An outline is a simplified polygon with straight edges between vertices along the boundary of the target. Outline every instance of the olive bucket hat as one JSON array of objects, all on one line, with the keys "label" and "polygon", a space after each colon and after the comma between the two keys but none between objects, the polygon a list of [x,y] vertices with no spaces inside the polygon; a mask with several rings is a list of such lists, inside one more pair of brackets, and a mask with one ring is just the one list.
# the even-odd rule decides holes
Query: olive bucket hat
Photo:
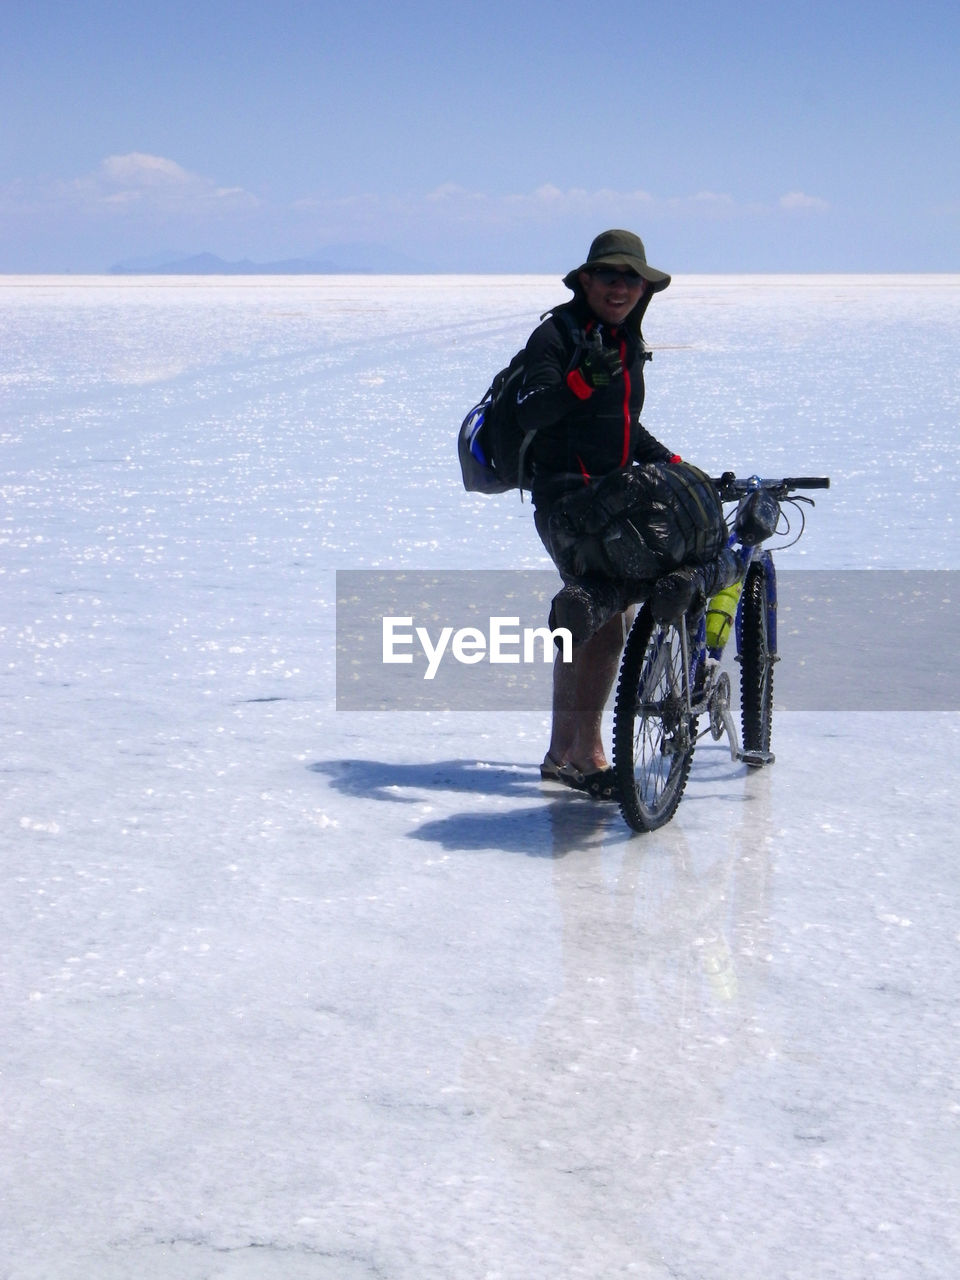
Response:
[{"label": "olive bucket hat", "polygon": [[671,283],[671,275],[647,265],[644,243],[637,235],[625,230],[608,230],[597,236],[591,244],[586,262],[565,276],[562,282],[570,289],[577,290],[579,272],[600,266],[618,266],[636,271],[651,287],[651,292],[656,292],[666,288]]}]

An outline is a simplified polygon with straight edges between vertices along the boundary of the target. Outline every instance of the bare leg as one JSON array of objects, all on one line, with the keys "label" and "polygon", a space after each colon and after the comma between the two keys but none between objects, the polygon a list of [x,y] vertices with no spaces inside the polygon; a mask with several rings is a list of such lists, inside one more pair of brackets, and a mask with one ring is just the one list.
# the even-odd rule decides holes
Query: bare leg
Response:
[{"label": "bare leg", "polygon": [[608,767],[601,735],[602,716],[617,674],[629,615],[617,614],[585,642],[574,649],[572,662],[564,663],[557,658],[554,668],[553,695],[553,718],[549,755],[559,764],[572,764],[582,772],[589,773]]}]

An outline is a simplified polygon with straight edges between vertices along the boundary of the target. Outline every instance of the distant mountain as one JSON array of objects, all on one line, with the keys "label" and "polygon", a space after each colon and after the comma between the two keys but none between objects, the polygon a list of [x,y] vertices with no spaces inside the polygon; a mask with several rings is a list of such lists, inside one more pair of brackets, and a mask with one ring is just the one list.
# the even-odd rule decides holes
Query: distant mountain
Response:
[{"label": "distant mountain", "polygon": [[162,267],[171,262],[187,258],[189,254],[184,250],[168,250],[141,257],[126,260],[109,269],[115,272],[132,272],[140,273],[149,272]]},{"label": "distant mountain", "polygon": [[158,254],[122,261],[108,268],[111,274],[216,275],[379,274],[416,274],[428,272],[429,268],[381,245],[350,244],[330,247],[319,252],[316,257],[287,259],[273,262],[259,263],[247,259],[228,261],[208,252],[191,255]]},{"label": "distant mountain", "polygon": [[332,263],[294,259],[271,263],[256,263],[248,259],[233,261],[225,260],[212,253],[206,252],[180,258],[156,260],[144,259],[115,264],[109,269],[112,274],[217,275],[286,274],[326,274],[336,269]]}]

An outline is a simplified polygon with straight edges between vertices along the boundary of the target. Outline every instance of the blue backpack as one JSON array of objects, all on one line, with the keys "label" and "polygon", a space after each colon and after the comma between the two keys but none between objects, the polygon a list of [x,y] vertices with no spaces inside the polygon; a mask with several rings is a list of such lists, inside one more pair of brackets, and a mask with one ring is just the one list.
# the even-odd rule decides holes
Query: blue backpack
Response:
[{"label": "blue backpack", "polygon": [[[526,478],[525,456],[538,428],[532,428],[524,432],[517,419],[517,399],[525,371],[525,349],[522,349],[495,377],[480,402],[471,409],[461,424],[458,436],[458,452],[464,488],[469,492],[497,494],[516,489],[524,490]],[[547,313],[560,323],[561,330],[570,338],[572,353],[568,369],[572,369],[579,361],[585,338],[567,307]]]}]

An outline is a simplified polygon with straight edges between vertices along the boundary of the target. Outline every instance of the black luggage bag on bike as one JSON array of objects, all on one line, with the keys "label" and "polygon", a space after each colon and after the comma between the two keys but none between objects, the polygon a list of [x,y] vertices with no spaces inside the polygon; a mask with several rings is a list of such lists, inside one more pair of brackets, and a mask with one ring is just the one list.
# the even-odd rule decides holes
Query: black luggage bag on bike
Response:
[{"label": "black luggage bag on bike", "polygon": [[617,580],[652,581],[683,565],[704,565],[714,560],[726,546],[728,535],[719,494],[711,478],[689,463],[656,463],[624,468],[596,479],[560,499],[549,515],[549,535],[560,572],[569,577],[596,575]]}]

